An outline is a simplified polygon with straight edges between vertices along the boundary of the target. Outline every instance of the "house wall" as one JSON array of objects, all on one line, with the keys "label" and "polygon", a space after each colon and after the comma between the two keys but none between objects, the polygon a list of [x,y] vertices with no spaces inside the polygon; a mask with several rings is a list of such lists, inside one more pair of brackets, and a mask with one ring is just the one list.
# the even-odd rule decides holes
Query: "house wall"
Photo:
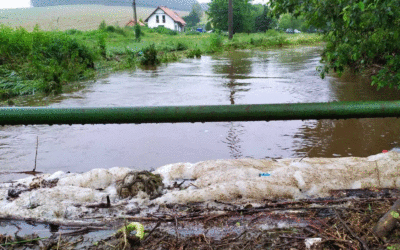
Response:
[{"label": "house wall", "polygon": [[[175,21],[161,10],[162,9],[158,9],[148,20],[148,27],[150,28],[154,28],[163,25],[163,26],[172,30],[175,30],[180,31],[179,29],[175,29],[177,28],[175,27],[179,25],[175,25]],[[157,14],[159,17],[159,23],[156,22],[156,18]],[[163,19],[162,16],[165,15],[165,23],[163,23]]]}]

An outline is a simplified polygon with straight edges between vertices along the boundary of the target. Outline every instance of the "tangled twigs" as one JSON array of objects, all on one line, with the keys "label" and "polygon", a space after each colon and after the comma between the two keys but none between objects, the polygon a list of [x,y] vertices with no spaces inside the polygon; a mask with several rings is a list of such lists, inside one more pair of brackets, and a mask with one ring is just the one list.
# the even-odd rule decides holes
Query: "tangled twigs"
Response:
[{"label": "tangled twigs", "polygon": [[160,220],[156,225],[149,233],[143,241],[144,242],[148,241],[147,240],[151,235],[161,224]]},{"label": "tangled twigs", "polygon": [[337,210],[335,209],[334,211],[337,217],[343,226],[349,231],[351,235],[359,241],[362,245],[364,250],[369,250],[367,243],[364,241],[353,232],[342,219],[339,214]]}]

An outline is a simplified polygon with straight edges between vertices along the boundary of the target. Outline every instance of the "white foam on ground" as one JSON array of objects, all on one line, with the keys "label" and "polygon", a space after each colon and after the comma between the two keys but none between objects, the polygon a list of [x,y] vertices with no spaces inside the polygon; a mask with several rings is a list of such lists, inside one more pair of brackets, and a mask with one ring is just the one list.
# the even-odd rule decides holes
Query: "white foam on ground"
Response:
[{"label": "white foam on ground", "polygon": [[73,174],[59,180],[58,185],[63,186],[74,186],[85,187],[95,189],[105,189],[117,180],[121,179],[129,172],[133,169],[126,168],[122,168],[116,167],[117,168],[112,168],[108,170],[102,169],[94,169],[88,172],[81,174]]},{"label": "white foam on ground", "polygon": [[[163,182],[168,186],[185,179],[194,179],[187,185],[193,185],[183,190],[165,191],[164,195],[152,201],[153,204],[198,202],[218,200],[223,201],[233,201],[237,199],[260,200],[271,198],[306,198],[311,196],[320,197],[328,196],[331,189],[342,189],[376,187],[388,188],[400,186],[400,154],[394,151],[365,158],[352,157],[342,158],[314,158],[273,160],[261,159],[212,160],[195,163],[182,163],[170,164],[159,168],[154,172],[163,175]],[[120,200],[115,189],[115,182],[124,178],[127,173],[134,170],[127,168],[113,168],[109,169],[94,169],[88,172],[80,174],[68,174],[60,171],[53,174],[44,174],[40,178],[48,181],[59,179],[57,186],[50,188],[41,187],[20,194],[19,198],[12,200],[7,200],[8,190],[18,185],[28,187],[33,183],[40,183],[40,179],[33,177],[22,179],[13,184],[7,183],[0,184],[0,216],[15,216],[53,220],[77,220],[83,216],[114,215],[135,207],[146,207],[149,203],[148,196],[143,194],[130,200]],[[125,202],[125,206],[115,206],[111,209],[94,209],[86,208],[85,204],[105,202],[108,195],[113,205]],[[271,176],[259,176],[260,173],[269,173]]]},{"label": "white foam on ground", "polygon": [[311,247],[317,243],[322,241],[322,238],[307,238],[306,240],[305,238],[305,243],[306,249],[311,249]]},{"label": "white foam on ground", "polygon": [[[155,203],[179,203],[198,202],[210,200],[230,200],[240,198],[248,199],[285,198],[323,197],[329,195],[329,191],[335,189],[343,189],[377,187],[387,188],[400,186],[400,154],[396,152],[388,152],[365,158],[356,157],[336,158],[312,158],[296,159],[264,160],[247,159],[206,161],[193,164],[184,163],[172,164],[159,168],[155,172],[161,174],[167,182],[173,182],[178,179],[196,179],[193,183],[197,188],[195,189],[170,192],[157,199]],[[270,176],[259,176],[260,173],[270,173]]]},{"label": "white foam on ground", "polygon": [[[106,196],[110,197],[111,201],[115,202],[119,201],[115,186],[115,182],[122,179],[128,172],[133,171],[131,168],[116,168],[107,169],[94,169],[88,172],[81,174],[69,174],[59,171],[51,175],[45,174],[38,177],[30,177],[19,180],[15,183],[11,184],[7,183],[0,186],[0,216],[17,216],[29,218],[38,218],[48,220],[75,220],[81,215],[91,210],[81,206],[74,206],[77,204],[81,204],[106,202]],[[7,200],[8,190],[15,187],[23,185],[28,188],[32,182],[39,182],[44,179],[48,181],[56,179],[59,179],[57,186],[50,188],[38,188],[31,191],[22,192],[17,199],[11,200]]]}]

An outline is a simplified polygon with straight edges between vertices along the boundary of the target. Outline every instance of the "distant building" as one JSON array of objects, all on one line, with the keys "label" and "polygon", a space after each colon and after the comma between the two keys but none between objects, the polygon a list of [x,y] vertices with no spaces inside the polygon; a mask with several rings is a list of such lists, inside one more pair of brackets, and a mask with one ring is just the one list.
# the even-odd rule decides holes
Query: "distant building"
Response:
[{"label": "distant building", "polygon": [[158,6],[153,13],[144,21],[148,23],[148,27],[151,28],[162,26],[169,29],[180,32],[183,32],[185,27],[186,23],[177,13],[172,10],[171,10],[164,6]]},{"label": "distant building", "polygon": [[[134,20],[130,20],[125,26],[127,26],[132,27],[136,25],[134,24],[136,24]],[[143,26],[145,26],[145,24],[140,21],[138,21],[138,25]]]}]

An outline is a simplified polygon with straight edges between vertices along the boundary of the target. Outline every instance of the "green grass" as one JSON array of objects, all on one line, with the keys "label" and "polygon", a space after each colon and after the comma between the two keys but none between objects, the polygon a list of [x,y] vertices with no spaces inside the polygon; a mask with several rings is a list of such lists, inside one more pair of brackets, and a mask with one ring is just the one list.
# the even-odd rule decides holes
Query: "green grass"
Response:
[{"label": "green grass", "polygon": [[287,46],[310,45],[314,45],[323,42],[323,38],[322,35],[316,34],[309,34],[305,33],[295,34],[291,34],[281,33],[274,30],[268,30],[265,34],[261,33],[249,34],[236,34],[233,39],[224,45],[233,49],[266,49]]},{"label": "green grass", "polygon": [[218,34],[169,34],[163,30],[153,30],[146,27],[142,28],[143,34],[139,42],[135,36],[135,32],[133,27],[122,28],[104,23],[101,29],[84,31],[73,29],[62,31],[44,31],[37,29],[30,33],[23,28],[15,29],[0,25],[0,99],[4,100],[21,95],[30,95],[36,93],[60,93],[65,85],[75,82],[102,76],[107,73],[120,70],[133,69],[142,65],[153,65],[175,61],[185,57],[199,57],[203,54],[219,53],[225,50],[240,49],[258,49],[262,50],[279,47],[317,44],[322,41],[322,36],[315,34],[288,34],[271,31],[265,33],[249,34],[235,34],[234,39],[229,42],[226,35]]}]

